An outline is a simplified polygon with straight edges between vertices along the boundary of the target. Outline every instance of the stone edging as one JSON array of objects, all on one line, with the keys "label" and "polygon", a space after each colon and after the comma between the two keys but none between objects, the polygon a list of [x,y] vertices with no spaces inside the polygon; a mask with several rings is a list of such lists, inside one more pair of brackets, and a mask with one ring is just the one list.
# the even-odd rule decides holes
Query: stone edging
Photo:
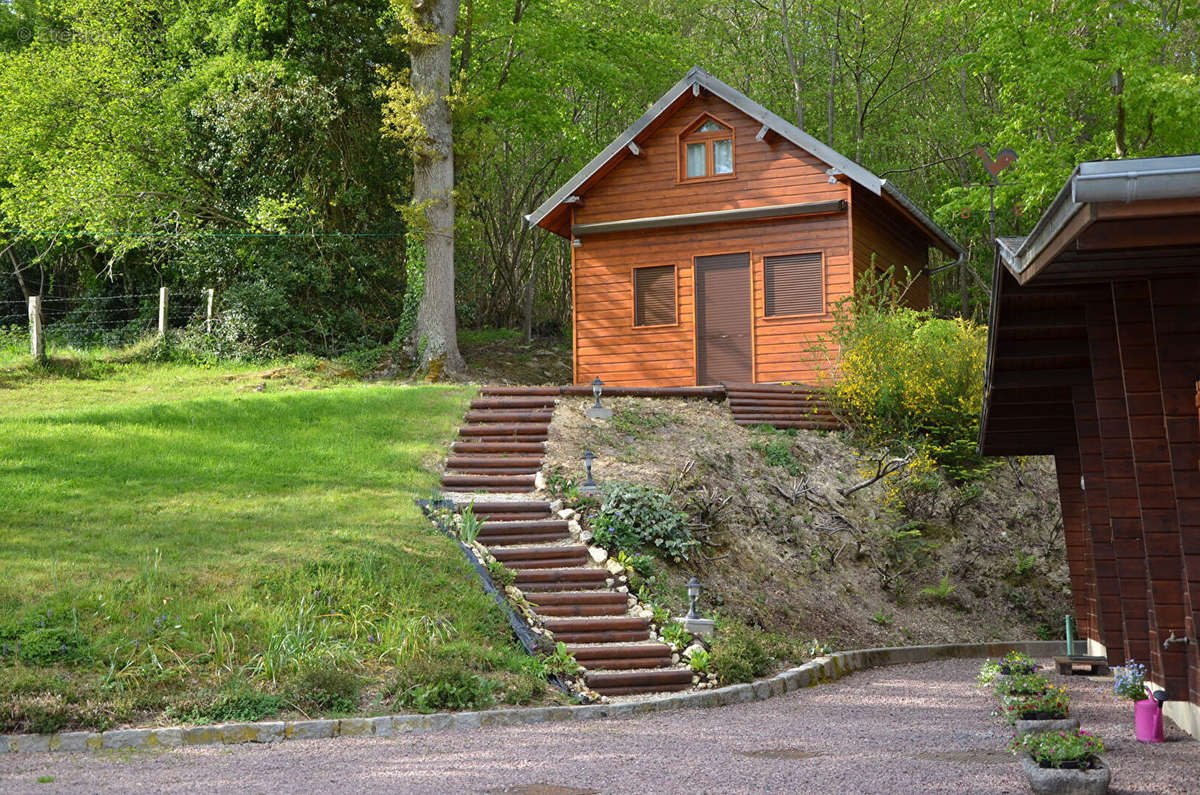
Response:
[{"label": "stone edging", "polygon": [[685,708],[712,707],[764,700],[818,684],[834,681],[851,672],[888,665],[919,663],[942,659],[1002,656],[1013,649],[1038,658],[1065,653],[1065,643],[1054,640],[1005,643],[950,644],[927,646],[878,648],[833,653],[756,682],[632,702],[536,708],[504,709],[473,712],[383,716],[379,717],[218,724],[204,726],[69,732],[51,735],[35,734],[0,736],[0,752],[93,751],[105,749],[152,749],[251,743],[273,743],[289,740],[374,736],[384,737],[416,732],[534,724],[627,716]]}]

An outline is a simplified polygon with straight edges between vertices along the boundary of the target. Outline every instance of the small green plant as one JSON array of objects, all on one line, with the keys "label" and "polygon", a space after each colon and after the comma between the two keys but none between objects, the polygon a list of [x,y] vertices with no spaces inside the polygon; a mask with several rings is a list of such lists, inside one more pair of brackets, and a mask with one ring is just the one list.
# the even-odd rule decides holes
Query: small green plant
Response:
[{"label": "small green plant", "polygon": [[1000,663],[994,660],[988,659],[982,664],[976,679],[979,685],[985,687],[991,686],[1001,675]]},{"label": "small green plant", "polygon": [[769,426],[759,426],[754,429],[755,439],[751,443],[751,448],[762,455],[767,464],[782,468],[794,477],[802,477],[805,473],[805,468],[796,457],[794,447],[795,432],[788,430],[777,430]]},{"label": "small green plant", "polygon": [[1044,692],[1049,686],[1048,680],[1041,673],[1019,673],[1002,677],[994,683],[994,692],[997,697],[1032,695]]},{"label": "small green plant", "polygon": [[474,503],[473,501],[462,509],[459,515],[460,520],[459,525],[459,537],[462,542],[466,544],[471,544],[475,542],[482,527],[482,522],[475,513],[473,507]]},{"label": "small green plant", "polygon": [[564,502],[573,503],[579,499],[580,495],[578,482],[566,475],[561,469],[555,468],[546,475],[546,489],[553,497],[564,500]]},{"label": "small green plant", "polygon": [[502,589],[515,583],[515,574],[502,563],[498,560],[493,559],[488,562],[487,567],[489,575],[494,583]]},{"label": "small green plant", "polygon": [[711,661],[711,656],[708,650],[702,648],[698,648],[693,650],[691,654],[688,658],[688,665],[695,673],[705,674],[709,672]]},{"label": "small green plant", "polygon": [[1013,574],[1015,578],[1025,579],[1032,575],[1035,570],[1038,559],[1036,553],[1030,553],[1026,555],[1020,549],[1016,550],[1017,561],[1014,567]]},{"label": "small green plant", "polygon": [[568,677],[575,677],[582,671],[582,667],[578,663],[573,655],[568,649],[565,643],[557,642],[554,651],[546,656],[543,661],[547,674]]},{"label": "small green plant", "polygon": [[344,713],[356,711],[363,685],[362,678],[351,672],[332,667],[320,667],[306,670],[299,677],[295,686],[297,703],[312,710]]},{"label": "small green plant", "polygon": [[21,661],[33,665],[49,665],[80,662],[86,657],[87,641],[78,631],[65,627],[39,627],[28,631],[20,636],[17,647],[17,656]]},{"label": "small green plant", "polygon": [[721,684],[732,684],[748,682],[767,673],[771,662],[768,654],[754,632],[748,628],[740,625],[732,625],[724,628],[723,632],[718,634],[711,647],[710,666]]},{"label": "small green plant", "polygon": [[948,601],[958,586],[950,583],[949,574],[947,573],[942,576],[937,585],[924,588],[921,590],[921,594],[937,601]]},{"label": "small green plant", "polygon": [[493,694],[497,687],[496,682],[473,673],[463,668],[456,660],[440,658],[428,655],[422,655],[405,661],[398,667],[392,690],[395,705],[404,708],[410,708],[422,713],[429,713],[444,710],[474,710],[487,708],[495,703]]},{"label": "small green plant", "polygon": [[37,783],[52,783],[55,781],[55,777],[52,775],[43,775],[36,778]]},{"label": "small green plant", "polygon": [[894,617],[883,610],[878,610],[871,617],[872,622],[882,627],[890,627],[894,622]]},{"label": "small green plant", "polygon": [[1001,715],[1010,724],[1019,719],[1024,720],[1060,719],[1068,716],[1070,700],[1065,687],[1048,685],[1041,692],[1025,695],[1008,696],[1002,699]]},{"label": "small green plant", "polygon": [[277,714],[284,707],[284,700],[281,696],[254,690],[242,684],[235,689],[207,700],[202,699],[180,713],[180,717],[184,722],[196,724],[228,722],[249,722],[261,720],[265,717]]},{"label": "small green plant", "polygon": [[1062,768],[1089,769],[1096,766],[1099,757],[1105,750],[1102,740],[1086,731],[1078,729],[1068,731],[1031,733],[1012,738],[1008,747],[1015,754],[1028,753],[1041,768]]},{"label": "small green plant", "polygon": [[693,537],[685,513],[675,508],[668,494],[640,484],[617,482],[606,486],[601,507],[593,522],[594,542],[612,551],[638,552],[643,551],[681,563],[699,543]]},{"label": "small green plant", "polygon": [[829,643],[813,638],[804,644],[802,650],[805,656],[809,658],[813,658],[830,654],[833,650]]},{"label": "small green plant", "polygon": [[664,640],[667,643],[677,652],[681,651],[687,647],[692,641],[693,636],[678,622],[668,621],[660,625],[662,628],[661,633]]},{"label": "small green plant", "polygon": [[1138,701],[1148,698],[1145,679],[1146,667],[1130,658],[1124,666],[1119,666],[1113,669],[1114,681],[1113,686],[1114,692],[1119,699]]}]

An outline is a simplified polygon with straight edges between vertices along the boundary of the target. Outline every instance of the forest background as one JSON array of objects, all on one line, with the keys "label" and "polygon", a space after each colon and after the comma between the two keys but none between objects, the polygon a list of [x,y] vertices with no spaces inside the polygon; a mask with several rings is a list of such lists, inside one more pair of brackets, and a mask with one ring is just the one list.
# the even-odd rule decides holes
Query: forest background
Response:
[{"label": "forest background", "polygon": [[[1079,160],[1200,152],[1200,6],[1190,0],[722,0],[461,0],[453,50],[456,311],[460,328],[501,327],[549,337],[570,334],[570,257],[565,241],[525,225],[523,218],[696,64],[900,187],[969,250],[971,273],[946,272],[934,278],[936,312],[983,320],[991,274],[987,174],[974,150],[1012,148],[1020,155],[996,188],[996,234],[1026,234]],[[184,292],[216,287],[228,349],[328,355],[402,341],[414,326],[422,269],[419,235],[411,234],[413,147],[404,127],[409,3],[401,0],[0,0],[0,299],[16,303],[32,294],[91,300],[62,305],[78,313],[111,298],[117,318],[153,312],[152,292],[162,285]]]}]

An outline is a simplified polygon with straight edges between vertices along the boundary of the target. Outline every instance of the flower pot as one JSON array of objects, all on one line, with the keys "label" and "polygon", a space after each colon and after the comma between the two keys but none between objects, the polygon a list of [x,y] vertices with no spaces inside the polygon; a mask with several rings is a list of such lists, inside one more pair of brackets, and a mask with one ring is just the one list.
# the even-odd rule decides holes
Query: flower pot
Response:
[{"label": "flower pot", "polygon": [[1154,699],[1145,699],[1135,702],[1135,727],[1136,739],[1141,742],[1164,742],[1162,715],[1162,710]]},{"label": "flower pot", "polygon": [[1077,718],[1065,717],[1063,718],[1047,718],[1019,719],[1015,721],[1014,726],[1015,732],[1018,736],[1027,734],[1051,731],[1071,731],[1079,728],[1079,722]]},{"label": "flower pot", "polygon": [[1032,791],[1041,795],[1103,795],[1107,792],[1111,777],[1111,770],[1102,759],[1096,757],[1095,766],[1086,770],[1063,768],[1042,768],[1028,753],[1021,756],[1021,763]]}]

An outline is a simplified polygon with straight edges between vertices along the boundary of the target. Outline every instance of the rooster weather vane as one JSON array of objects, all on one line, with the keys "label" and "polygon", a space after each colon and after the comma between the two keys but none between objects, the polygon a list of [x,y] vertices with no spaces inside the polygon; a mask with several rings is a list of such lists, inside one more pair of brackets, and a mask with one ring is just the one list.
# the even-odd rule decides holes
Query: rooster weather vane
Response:
[{"label": "rooster weather vane", "polygon": [[976,155],[982,160],[985,167],[992,176],[992,185],[998,184],[999,173],[1010,166],[1018,159],[1016,152],[1010,148],[1001,149],[993,160],[983,145],[978,145],[975,150]]}]

